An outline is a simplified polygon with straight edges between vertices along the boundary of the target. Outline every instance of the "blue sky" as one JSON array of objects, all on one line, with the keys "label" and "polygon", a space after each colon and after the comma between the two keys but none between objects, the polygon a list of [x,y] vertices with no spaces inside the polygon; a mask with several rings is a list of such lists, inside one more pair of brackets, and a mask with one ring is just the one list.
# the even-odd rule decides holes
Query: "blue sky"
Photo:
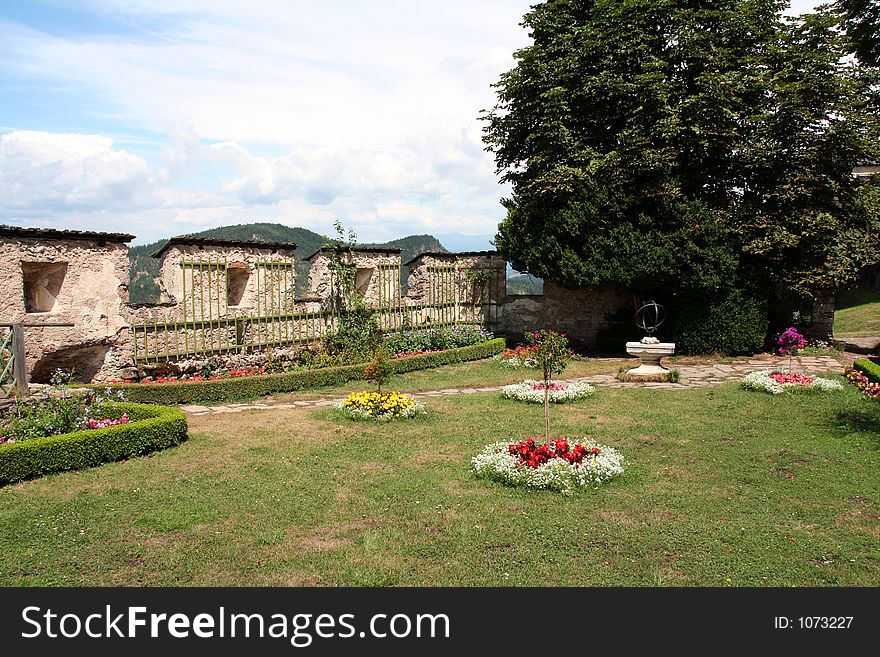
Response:
[{"label": "blue sky", "polygon": [[[269,220],[329,233],[335,218],[355,228],[362,241],[379,241],[414,233],[492,235],[503,211],[498,201],[507,191],[498,185],[491,156],[483,151],[479,111],[495,104],[491,84],[513,65],[512,52],[528,43],[526,33],[518,24],[531,3],[526,0],[446,0],[441,3],[398,0],[79,0],[4,0],[0,5],[0,222],[21,225],[133,232],[141,242],[225,224]],[[807,11],[816,3],[800,0],[792,11]]]}]

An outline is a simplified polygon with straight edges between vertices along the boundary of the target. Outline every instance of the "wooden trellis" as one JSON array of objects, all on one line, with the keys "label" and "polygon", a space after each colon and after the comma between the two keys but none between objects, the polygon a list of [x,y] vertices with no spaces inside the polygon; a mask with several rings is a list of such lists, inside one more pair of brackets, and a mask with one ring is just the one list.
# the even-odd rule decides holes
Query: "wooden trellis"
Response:
[{"label": "wooden trellis", "polygon": [[[179,319],[140,323],[132,327],[133,356],[137,363],[158,362],[207,357],[227,353],[238,353],[315,342],[334,332],[338,324],[337,309],[312,312],[294,312],[294,258],[263,260],[248,265],[249,304],[244,309],[230,303],[230,278],[244,263],[232,263],[220,258],[182,260],[182,294]],[[499,291],[494,269],[483,270],[491,273],[479,295],[473,295],[473,283],[457,265],[428,266],[429,287],[426,301],[410,304],[401,295],[400,264],[386,263],[376,267],[369,282],[369,289],[378,289],[370,304],[375,308],[380,329],[387,332],[407,327],[446,327],[465,323],[492,326],[497,322]]]}]

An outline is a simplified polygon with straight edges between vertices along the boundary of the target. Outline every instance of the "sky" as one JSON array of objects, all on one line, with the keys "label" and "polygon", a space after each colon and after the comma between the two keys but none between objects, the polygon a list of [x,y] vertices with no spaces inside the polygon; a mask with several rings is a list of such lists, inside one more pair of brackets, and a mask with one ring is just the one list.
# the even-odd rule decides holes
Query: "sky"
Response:
[{"label": "sky", "polygon": [[[486,248],[504,212],[499,200],[510,192],[499,184],[492,156],[484,150],[480,112],[496,104],[492,84],[514,65],[513,52],[529,43],[520,22],[533,0],[446,0],[439,2],[391,0],[1,0],[0,5],[0,223],[22,226],[130,232],[136,244],[222,225],[273,221],[330,235],[334,219],[355,230],[360,242],[377,242],[423,232],[445,237],[449,247]],[[808,12],[817,2],[794,0],[792,13]]]}]

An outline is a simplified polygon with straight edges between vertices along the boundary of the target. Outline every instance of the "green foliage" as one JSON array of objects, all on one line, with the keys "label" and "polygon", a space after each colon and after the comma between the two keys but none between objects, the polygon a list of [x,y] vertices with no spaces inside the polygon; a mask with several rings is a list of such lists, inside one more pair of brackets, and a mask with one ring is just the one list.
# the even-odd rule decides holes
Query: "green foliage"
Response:
[{"label": "green foliage", "polygon": [[677,353],[685,355],[721,353],[732,355],[757,353],[763,349],[767,331],[767,306],[763,300],[741,290],[728,290],[715,295],[691,297],[676,304],[671,311],[674,318],[673,332]]},{"label": "green foliage", "polygon": [[402,331],[390,333],[385,336],[385,345],[389,352],[398,353],[428,350],[441,350],[462,347],[481,343],[492,338],[492,333],[478,326],[463,325],[455,327],[435,329]]},{"label": "green foliage", "polygon": [[363,377],[366,380],[375,383],[377,387],[377,391],[381,393],[382,386],[388,379],[393,374],[393,370],[389,362],[387,352],[383,349],[378,349],[374,355],[373,359],[364,370]]},{"label": "green foliage", "polygon": [[340,311],[337,316],[337,331],[324,339],[324,346],[329,356],[336,358],[339,362],[348,363],[362,363],[369,359],[375,351],[382,343],[382,334],[373,310],[362,306]]},{"label": "green foliage", "polygon": [[80,469],[147,453],[179,444],[187,439],[187,423],[185,415],[179,409],[128,403],[121,403],[115,406],[120,413],[128,413],[131,423],[100,429],[76,431],[71,433],[31,439],[7,445],[0,445],[0,485],[59,471]]},{"label": "green foliage", "polygon": [[849,45],[863,63],[875,66],[880,65],[880,3],[876,0],[837,0],[834,7],[841,13],[843,20],[843,26],[847,35]]},{"label": "green foliage", "polygon": [[864,374],[872,383],[880,383],[880,360],[876,359],[869,359],[859,359],[854,361],[853,368],[858,370]]},{"label": "green foliage", "polygon": [[748,181],[737,209],[733,227],[746,252],[775,274],[775,278],[802,295],[815,296],[820,290],[832,290],[855,281],[861,268],[877,261],[880,250],[880,181],[854,177],[851,173],[853,166],[875,161],[880,153],[880,113],[870,104],[871,79],[867,71],[847,61],[835,14],[822,11],[780,28],[779,35],[770,52],[767,84],[773,95],[755,106],[755,114],[749,120],[750,141],[744,155],[743,169]]},{"label": "green foliage", "polygon": [[568,340],[566,336],[550,330],[541,330],[527,333],[523,336],[527,344],[538,348],[534,357],[538,361],[543,372],[544,382],[549,382],[553,374],[561,374],[566,368],[571,355],[568,345]]},{"label": "green foliage", "polygon": [[[136,402],[167,405],[182,404],[212,404],[255,399],[267,395],[339,384],[349,381],[362,379],[366,363],[354,365],[291,372],[211,381],[179,383],[117,385],[109,386],[112,392],[123,391],[127,399]],[[394,374],[437,367],[448,364],[488,358],[505,350],[504,338],[496,338],[482,344],[439,352],[398,359],[390,362]],[[107,390],[107,386],[86,386]]]},{"label": "green foliage", "polygon": [[719,291],[741,275],[766,286],[774,278],[806,292],[840,285],[855,275],[861,264],[877,257],[880,214],[879,196],[849,174],[854,165],[877,157],[880,132],[869,72],[845,62],[833,15],[826,10],[789,23],[780,16],[785,3],[773,1],[573,0],[537,4],[523,19],[534,42],[516,53],[517,65],[497,82],[498,105],[486,114],[485,141],[502,176],[513,188],[495,243],[516,269],[551,279],[567,287],[618,285],[640,290],[706,294]]},{"label": "green foliage", "polygon": [[543,372],[544,396],[545,438],[549,443],[550,437],[550,414],[549,389],[553,374],[560,374],[565,370],[572,355],[568,345],[568,340],[566,336],[550,330],[538,330],[524,335],[527,344],[538,349],[534,356]]}]

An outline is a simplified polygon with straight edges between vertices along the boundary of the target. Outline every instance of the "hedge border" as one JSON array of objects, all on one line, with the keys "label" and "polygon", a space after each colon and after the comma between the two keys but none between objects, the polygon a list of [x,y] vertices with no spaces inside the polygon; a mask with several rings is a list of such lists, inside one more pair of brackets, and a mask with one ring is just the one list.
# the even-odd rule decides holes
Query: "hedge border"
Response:
[{"label": "hedge border", "polygon": [[872,383],[880,383],[880,362],[874,359],[864,358],[866,359],[858,359],[854,361],[853,368],[858,370],[864,374]]},{"label": "hedge border", "polygon": [[[242,377],[210,381],[161,383],[154,384],[96,385],[84,386],[103,390],[108,388],[113,392],[123,391],[127,401],[167,405],[220,403],[249,400],[273,394],[340,384],[353,380],[363,379],[363,372],[367,363],[353,365],[292,372]],[[506,347],[505,338],[495,338],[484,343],[393,360],[388,363],[396,374],[491,357],[503,351]]]},{"label": "hedge border", "polygon": [[82,469],[163,449],[180,444],[188,438],[186,415],[179,408],[120,402],[116,407],[138,419],[123,425],[116,425],[102,429],[86,430],[55,436],[33,439],[0,446],[0,486],[56,472]]}]

